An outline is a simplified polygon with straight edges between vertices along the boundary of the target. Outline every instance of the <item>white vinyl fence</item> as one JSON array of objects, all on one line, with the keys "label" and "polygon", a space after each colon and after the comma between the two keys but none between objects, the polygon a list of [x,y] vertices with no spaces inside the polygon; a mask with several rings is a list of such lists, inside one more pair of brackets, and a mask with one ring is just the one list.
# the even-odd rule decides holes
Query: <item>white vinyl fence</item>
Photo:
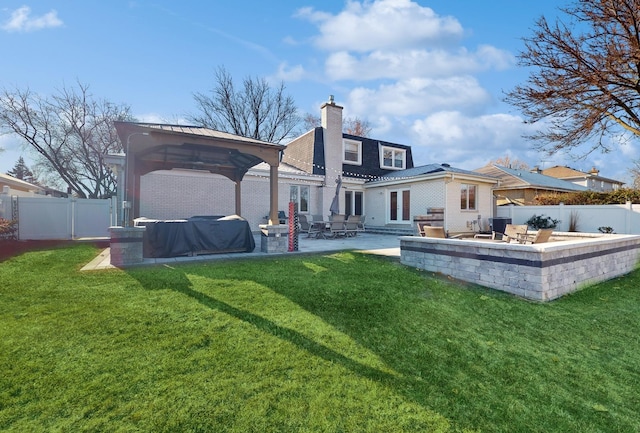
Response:
[{"label": "white vinyl fence", "polygon": [[533,215],[548,217],[559,220],[557,231],[568,231],[572,213],[577,216],[577,232],[599,233],[599,227],[611,227],[616,234],[640,234],[640,205],[627,202],[626,204],[614,205],[566,205],[562,204],[550,206],[516,206],[512,205],[499,207],[495,216],[500,217],[511,218],[513,224],[525,224]]},{"label": "white vinyl fence", "polygon": [[19,197],[0,193],[0,217],[7,219],[18,218],[18,240],[69,240],[83,238],[106,238],[110,236],[109,227],[114,224],[115,212],[111,212],[115,207],[115,199],[85,199],[41,197]]}]

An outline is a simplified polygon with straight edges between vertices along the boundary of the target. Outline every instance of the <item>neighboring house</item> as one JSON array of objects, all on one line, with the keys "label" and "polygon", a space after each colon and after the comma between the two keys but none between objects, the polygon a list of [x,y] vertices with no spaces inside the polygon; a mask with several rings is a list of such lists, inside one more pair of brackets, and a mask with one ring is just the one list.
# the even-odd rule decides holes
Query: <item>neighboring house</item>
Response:
[{"label": "neighboring house", "polygon": [[588,190],[602,192],[616,191],[623,186],[624,182],[619,181],[603,177],[599,175],[599,171],[594,166],[590,171],[586,172],[581,171],[565,166],[556,166],[542,170],[537,170],[542,174],[567,181],[587,188]]},{"label": "neighboring house", "polygon": [[570,182],[545,175],[535,171],[514,169],[495,165],[489,165],[473,171],[490,176],[499,180],[498,184],[493,189],[493,195],[495,198],[497,206],[512,204],[517,205],[532,205],[536,204],[535,198],[541,194],[574,192],[587,190],[587,188]]},{"label": "neighboring house", "polygon": [[[313,129],[288,143],[278,167],[278,208],[288,213],[290,201],[297,203],[299,213],[329,217],[332,202],[337,192],[340,214],[364,215],[367,226],[412,230],[414,217],[427,214],[429,208],[444,208],[446,229],[451,232],[477,230],[480,219],[486,227],[492,210],[491,189],[497,180],[485,175],[438,164],[415,167],[410,146],[342,133],[342,108],[331,100],[321,107],[321,126]],[[162,219],[184,218],[196,215],[228,215],[234,213],[235,193],[234,183],[220,175],[194,170],[174,170],[151,171],[140,177],[140,216]],[[264,223],[269,210],[269,179],[270,165],[261,162],[247,171],[242,180],[241,208],[243,217],[249,221],[253,230],[258,230],[258,225]]]},{"label": "neighboring house", "polygon": [[43,187],[27,182],[9,175],[0,173],[0,192],[4,191],[7,186],[9,189],[8,194],[16,196],[26,196],[45,195],[47,191]]}]

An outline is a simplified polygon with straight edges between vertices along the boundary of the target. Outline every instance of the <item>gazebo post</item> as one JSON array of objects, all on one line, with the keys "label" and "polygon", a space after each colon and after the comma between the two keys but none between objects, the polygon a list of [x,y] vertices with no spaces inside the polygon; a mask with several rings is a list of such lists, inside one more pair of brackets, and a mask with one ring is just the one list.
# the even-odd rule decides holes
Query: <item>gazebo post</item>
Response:
[{"label": "gazebo post", "polygon": [[235,214],[240,216],[242,215],[241,208],[241,180],[239,180],[235,182]]},{"label": "gazebo post", "polygon": [[269,221],[269,225],[275,225],[279,224],[278,211],[278,163],[270,165],[270,202]]}]

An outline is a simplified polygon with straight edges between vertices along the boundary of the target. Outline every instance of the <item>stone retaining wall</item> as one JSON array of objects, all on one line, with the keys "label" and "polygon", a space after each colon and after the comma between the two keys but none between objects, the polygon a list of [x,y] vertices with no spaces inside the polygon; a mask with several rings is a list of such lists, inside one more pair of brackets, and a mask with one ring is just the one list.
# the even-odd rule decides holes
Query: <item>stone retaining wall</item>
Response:
[{"label": "stone retaining wall", "polygon": [[[592,284],[626,274],[635,268],[640,258],[640,235],[593,235],[589,238],[577,238],[574,234],[566,239],[541,244],[527,245],[471,239],[440,239],[409,236],[401,237],[401,263],[416,268],[448,275],[454,278],[507,292],[529,299],[541,301],[552,300]],[[554,233],[554,238],[559,239],[558,234]]]}]

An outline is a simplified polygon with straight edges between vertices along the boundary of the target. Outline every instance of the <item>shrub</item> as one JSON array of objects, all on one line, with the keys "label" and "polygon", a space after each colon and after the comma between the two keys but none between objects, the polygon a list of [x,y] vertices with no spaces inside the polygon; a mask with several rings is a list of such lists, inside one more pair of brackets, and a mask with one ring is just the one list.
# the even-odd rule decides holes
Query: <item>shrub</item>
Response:
[{"label": "shrub", "polygon": [[529,226],[535,229],[540,229],[555,228],[560,221],[556,219],[553,219],[549,216],[540,215],[540,216],[534,214],[526,223]]},{"label": "shrub", "polygon": [[579,213],[576,211],[571,211],[571,213],[569,219],[569,226],[568,231],[571,232],[576,232],[578,231],[579,219]]},{"label": "shrub", "polygon": [[640,190],[628,188],[621,188],[617,190],[608,192],[586,191],[571,193],[552,193],[536,197],[536,203],[539,205],[557,205],[562,202],[567,205],[593,205],[616,204],[625,204],[628,200],[635,204],[640,203]]},{"label": "shrub", "polygon": [[16,238],[17,225],[17,221],[0,218],[0,240],[4,240],[8,239],[11,240],[15,240]]}]

